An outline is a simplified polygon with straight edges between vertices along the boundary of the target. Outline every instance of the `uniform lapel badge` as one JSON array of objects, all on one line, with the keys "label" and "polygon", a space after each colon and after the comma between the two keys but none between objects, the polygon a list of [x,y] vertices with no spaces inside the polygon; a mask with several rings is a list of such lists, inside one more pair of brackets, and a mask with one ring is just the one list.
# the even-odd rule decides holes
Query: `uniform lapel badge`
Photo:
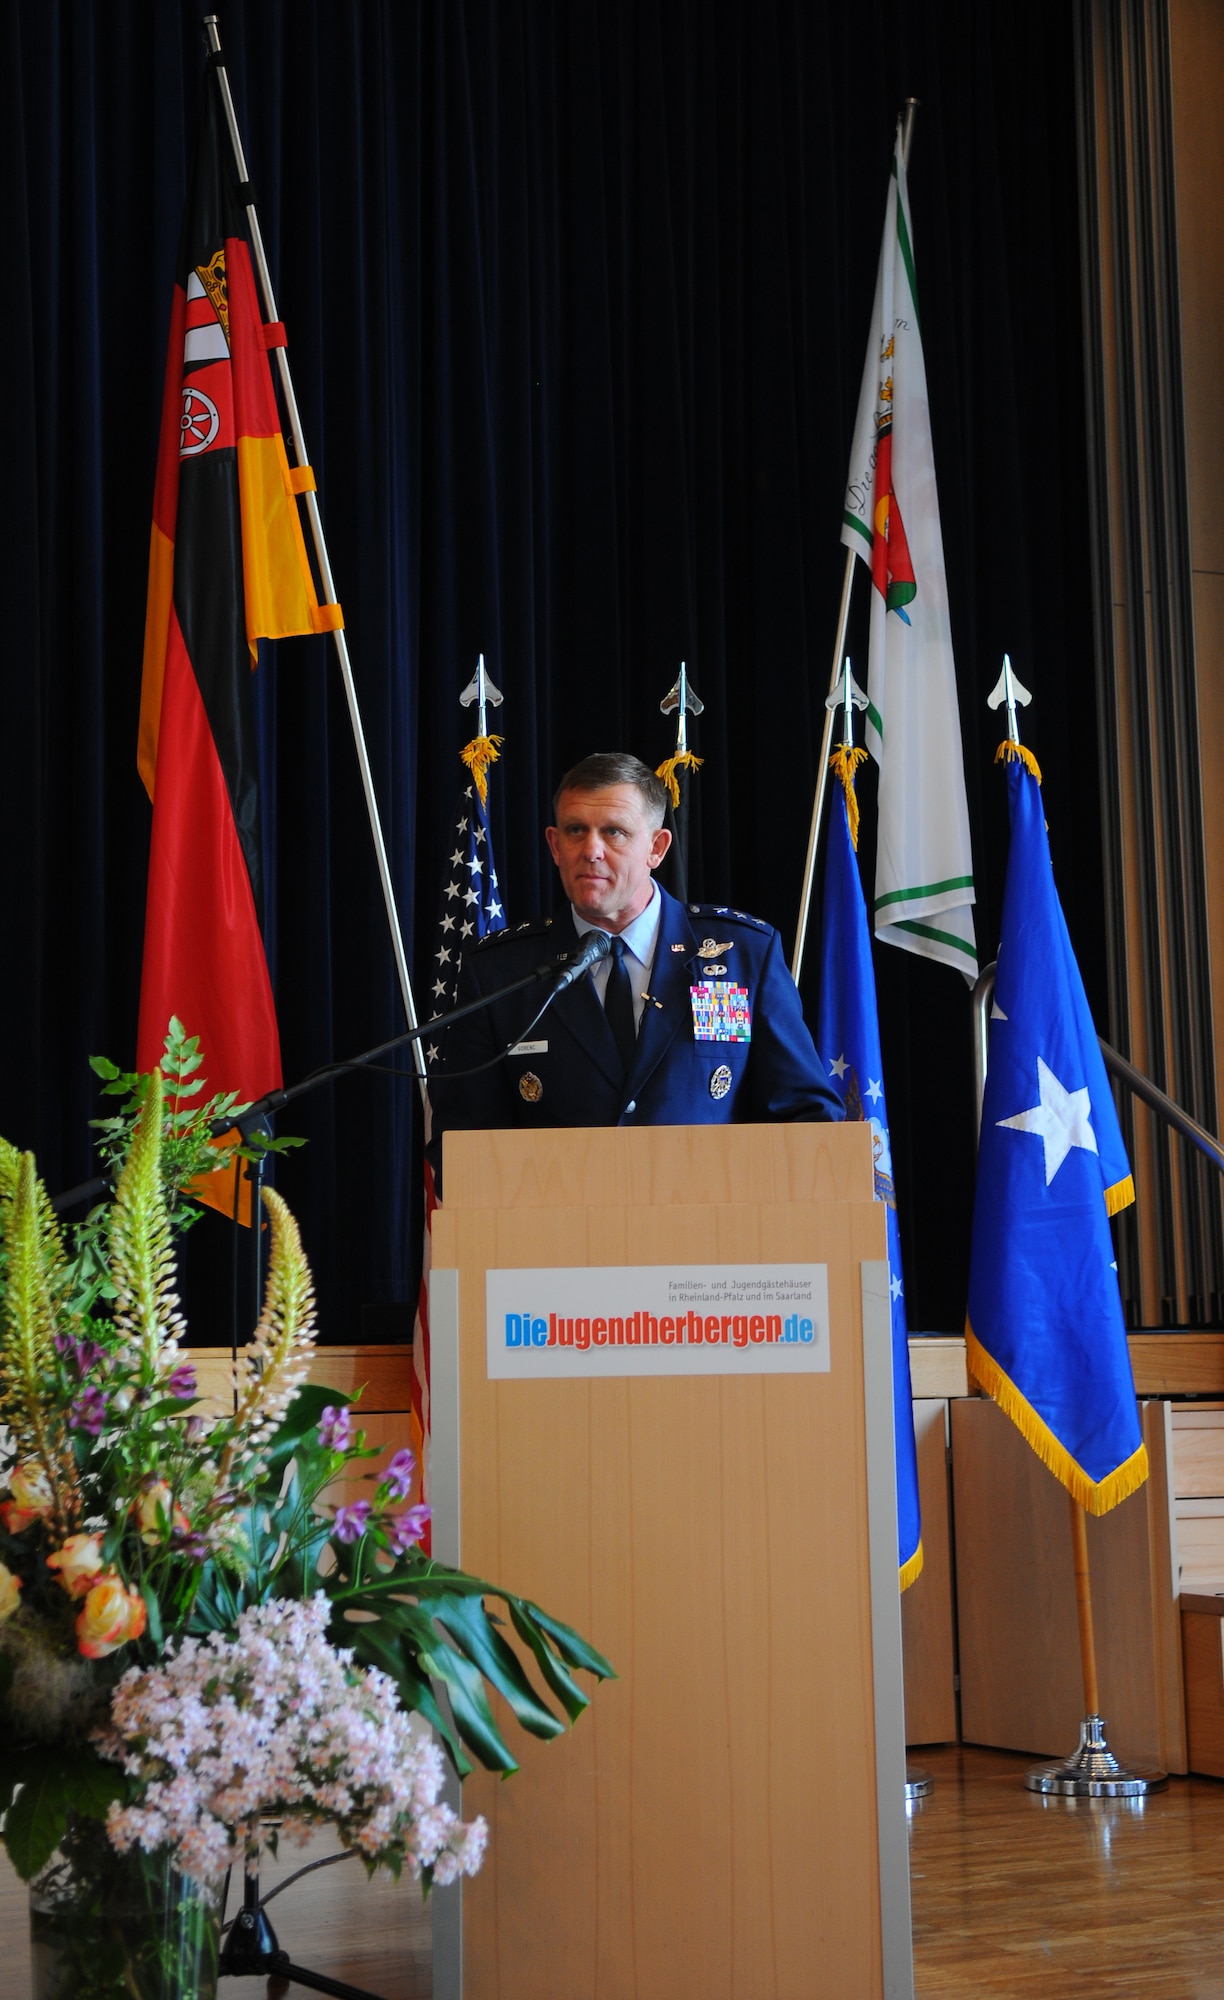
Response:
[{"label": "uniform lapel badge", "polygon": [[543,1087],[540,1078],[531,1071],[527,1071],[520,1076],[518,1086],[520,1095],[525,1102],[533,1104],[539,1101],[543,1094]]},{"label": "uniform lapel badge", "polygon": [[712,1099],[717,1100],[723,1099],[730,1091],[732,1080],[732,1074],[730,1068],[726,1065],[720,1065],[712,1072],[709,1083],[709,1092]]},{"label": "uniform lapel badge", "polygon": [[702,967],[704,975],[714,979],[720,979],[726,976],[728,968],[723,964],[709,964]]},{"label": "uniform lapel badge", "polygon": [[734,948],[733,941],[718,942],[707,936],[698,948],[697,956],[703,959],[715,959],[730,951]]},{"label": "uniform lapel badge", "polygon": [[670,949],[673,954],[679,954],[685,952],[686,946],[683,942],[678,942],[671,945]]}]

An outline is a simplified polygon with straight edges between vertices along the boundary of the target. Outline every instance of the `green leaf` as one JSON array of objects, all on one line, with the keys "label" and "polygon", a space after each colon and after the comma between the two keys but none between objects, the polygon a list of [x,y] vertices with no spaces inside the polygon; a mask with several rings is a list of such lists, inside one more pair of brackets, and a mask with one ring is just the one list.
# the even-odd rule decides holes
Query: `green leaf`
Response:
[{"label": "green leaf", "polygon": [[103,1759],[90,1748],[79,1751],[76,1772],[76,1793],[71,1802],[71,1809],[80,1815],[100,1822],[105,1821],[112,1803],[125,1797],[125,1783],[123,1771],[119,1766]]},{"label": "green leaf", "polygon": [[617,1679],[616,1672],[609,1661],[570,1627],[552,1617],[535,1604],[522,1600],[507,1600],[507,1604],[518,1602],[534,1621],[554,1642],[565,1661],[571,1666],[587,1670],[600,1679]]},{"label": "green leaf", "polygon": [[575,1683],[564,1664],[548,1644],[538,1626],[516,1600],[507,1600],[515,1629],[531,1650],[550,1689],[561,1701],[571,1721],[575,1721],[589,1704],[589,1697]]},{"label": "green leaf", "polygon": [[146,1607],[149,1638],[160,1654],[163,1647],[164,1637],[160,1603],[156,1592],[147,1578],[142,1578],[140,1585],[141,1594]]},{"label": "green leaf", "polygon": [[526,1675],[518,1657],[495,1630],[481,1600],[473,1595],[443,1599],[434,1610],[434,1617],[460,1646],[483,1675],[507,1700],[521,1726],[537,1737],[548,1739],[564,1733],[564,1724],[538,1697]]},{"label": "green leaf", "polygon": [[117,1766],[106,1766],[88,1746],[47,1747],[26,1753],[27,1762],[21,1790],[7,1811],[3,1839],[16,1874],[27,1881],[39,1872],[64,1837],[69,1813],[74,1810],[94,1819],[104,1819],[112,1799],[123,1796],[123,1776]]},{"label": "green leaf", "polygon": [[349,1405],[355,1399],[344,1393],[317,1383],[306,1383],[298,1390],[280,1427],[274,1435],[264,1456],[268,1470],[266,1478],[261,1482],[261,1491],[266,1493],[269,1487],[279,1488],[287,1462],[294,1454],[299,1442],[316,1429],[324,1408],[330,1405],[338,1407]]}]

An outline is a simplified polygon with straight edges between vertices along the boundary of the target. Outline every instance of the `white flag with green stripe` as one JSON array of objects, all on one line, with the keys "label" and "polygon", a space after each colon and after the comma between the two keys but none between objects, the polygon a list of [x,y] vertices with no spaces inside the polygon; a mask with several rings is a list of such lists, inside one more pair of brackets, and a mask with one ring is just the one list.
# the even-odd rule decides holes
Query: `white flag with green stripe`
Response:
[{"label": "white flag with green stripe", "polygon": [[973,980],[978,970],[972,907],[975,899],[956,686],[905,173],[898,130],[868,351],[855,430],[841,539],[867,564],[872,580],[866,742],[879,767],[879,820],[873,926],[879,938],[957,967]]}]

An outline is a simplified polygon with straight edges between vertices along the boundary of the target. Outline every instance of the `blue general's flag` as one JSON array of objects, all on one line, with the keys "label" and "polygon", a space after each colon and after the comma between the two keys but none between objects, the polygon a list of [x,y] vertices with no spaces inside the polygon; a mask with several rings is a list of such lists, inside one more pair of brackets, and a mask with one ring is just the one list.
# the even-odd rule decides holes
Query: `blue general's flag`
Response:
[{"label": "blue general's flag", "polygon": [[867,914],[848,819],[848,792],[837,786],[831,812],[826,857],[822,933],[820,1001],[816,1043],[827,1060],[848,1120],[867,1120],[872,1126],[876,1198],[887,1204],[887,1236],[891,1291],[900,1583],[902,1590],[917,1578],[922,1566],[921,1529],[907,1334],[899,1235],[884,1092],[876,997]]},{"label": "blue general's flag", "polygon": [[1101,1053],[1054,883],[1036,765],[1007,750],[1011,837],[981,1130],[971,1258],[967,1343],[969,1368],[1081,1506],[1096,1515],[1107,1511],[1140,1485],[1147,1474],[1108,1217],[1135,1198],[1133,1184]]}]

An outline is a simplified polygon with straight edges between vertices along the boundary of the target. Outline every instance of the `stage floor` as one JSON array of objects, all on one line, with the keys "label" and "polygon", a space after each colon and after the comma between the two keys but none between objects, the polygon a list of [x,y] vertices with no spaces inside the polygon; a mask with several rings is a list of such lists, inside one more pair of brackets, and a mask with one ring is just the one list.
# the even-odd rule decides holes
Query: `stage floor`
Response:
[{"label": "stage floor", "polygon": [[1110,2000],[1224,2000],[1224,1781],[1174,1777],[1167,1790],[1144,1801],[1065,1801],[1028,1793],[1022,1779],[1033,1758],[970,1747],[911,1751],[910,1761],[933,1772],[936,1790],[915,1809],[910,1833],[916,1991],[921,2000]]},{"label": "stage floor", "polygon": [[[910,1753],[936,1776],[936,1790],[915,1810],[911,1830],[916,1989],[919,2000],[1137,2000],[1224,2000],[1224,1781],[1179,1778],[1136,1810],[1125,1802],[1048,1802],[1022,1788],[1029,1758],[987,1750],[946,1748]],[[349,1861],[311,1876],[273,1903],[269,1912],[285,1948],[300,1962],[370,1989],[390,2000],[430,2000],[430,1920],[416,1887],[379,1878],[368,1883],[358,1862]],[[3,2000],[28,2000],[30,1979],[24,1891],[0,1854],[0,1934],[6,1939],[0,1989]],[[264,2000],[264,1980],[222,1981],[221,2000]],[[332,1846],[320,1835],[304,1856],[290,1855],[265,1870],[267,1883]],[[852,2000],[852,1996],[823,1996],[815,1978],[810,1993],[792,2000]]]}]

